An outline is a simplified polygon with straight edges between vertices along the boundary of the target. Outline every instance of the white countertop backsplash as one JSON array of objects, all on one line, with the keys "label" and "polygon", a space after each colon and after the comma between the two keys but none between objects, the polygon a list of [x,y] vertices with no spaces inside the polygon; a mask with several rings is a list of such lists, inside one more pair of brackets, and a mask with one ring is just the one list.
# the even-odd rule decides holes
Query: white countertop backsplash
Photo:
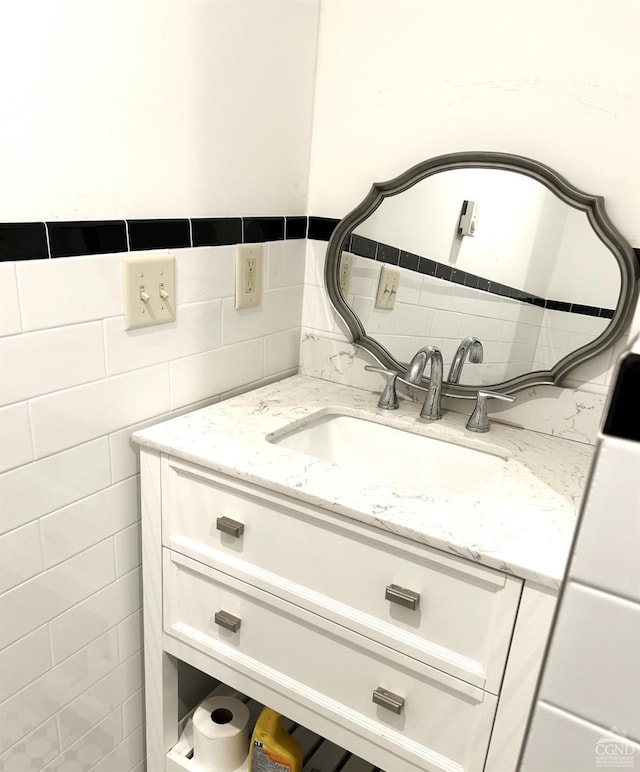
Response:
[{"label": "white countertop backsplash", "polygon": [[[143,445],[321,507],[418,542],[557,589],[564,574],[578,510],[593,450],[589,445],[493,422],[489,433],[477,435],[465,431],[466,416],[449,410],[439,422],[418,420],[419,404],[403,399],[395,412],[376,409],[379,394],[300,374],[134,433],[134,440]],[[266,438],[293,424],[300,424],[318,414],[332,412],[366,418],[407,430],[484,449],[508,457],[503,470],[483,495],[454,496],[422,489],[418,478],[412,487],[403,487],[359,469],[347,469],[269,442]]]}]

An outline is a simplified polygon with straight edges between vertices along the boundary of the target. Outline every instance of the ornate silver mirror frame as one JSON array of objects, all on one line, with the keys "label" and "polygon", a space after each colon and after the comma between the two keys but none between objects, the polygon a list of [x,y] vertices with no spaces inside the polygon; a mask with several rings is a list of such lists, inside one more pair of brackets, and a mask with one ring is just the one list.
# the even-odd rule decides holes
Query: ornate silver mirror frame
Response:
[{"label": "ornate silver mirror frame", "polygon": [[[620,295],[610,323],[598,337],[562,358],[549,369],[529,372],[499,383],[483,384],[481,388],[490,388],[508,394],[534,385],[547,384],[561,385],[559,381],[574,368],[605,350],[624,332],[635,306],[638,290],[638,262],[632,248],[616,229],[606,213],[603,198],[582,192],[549,167],[529,158],[493,152],[462,152],[435,157],[417,165],[392,180],[381,183],[374,183],[367,197],[338,223],[328,243],[325,267],[325,284],[332,304],[350,331],[354,344],[366,350],[384,367],[400,371],[406,369],[406,364],[399,361],[379,342],[367,333],[361,321],[346,301],[340,286],[339,277],[341,253],[353,231],[377,209],[385,199],[407,190],[422,180],[443,171],[455,169],[493,169],[516,172],[537,180],[568,205],[585,213],[594,232],[616,260],[620,271]],[[479,386],[444,382],[443,389],[444,394],[466,398],[474,398]]]}]

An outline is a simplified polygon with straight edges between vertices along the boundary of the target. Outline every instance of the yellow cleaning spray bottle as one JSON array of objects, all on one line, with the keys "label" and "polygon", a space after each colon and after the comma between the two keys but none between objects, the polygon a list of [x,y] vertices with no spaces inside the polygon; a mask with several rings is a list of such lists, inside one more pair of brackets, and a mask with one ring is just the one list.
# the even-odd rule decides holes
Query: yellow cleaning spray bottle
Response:
[{"label": "yellow cleaning spray bottle", "polygon": [[282,729],[281,722],[282,716],[266,706],[260,713],[252,735],[249,760],[249,772],[302,772],[303,764],[303,756],[300,744],[290,735]]}]

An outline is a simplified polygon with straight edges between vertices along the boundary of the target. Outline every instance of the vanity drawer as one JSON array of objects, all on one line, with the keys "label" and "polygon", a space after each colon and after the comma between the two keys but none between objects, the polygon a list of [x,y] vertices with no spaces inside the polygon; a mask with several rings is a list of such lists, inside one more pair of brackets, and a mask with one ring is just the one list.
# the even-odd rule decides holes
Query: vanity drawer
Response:
[{"label": "vanity drawer", "polygon": [[[521,580],[402,538],[387,532],[257,488],[168,457],[163,481],[163,541],[164,545],[300,605],[419,660],[497,694],[503,672],[521,590]],[[241,533],[233,535],[217,529],[218,518],[228,518],[241,526]],[[399,587],[419,595],[416,610],[404,606],[402,593],[394,589]]]},{"label": "vanity drawer", "polygon": [[[377,746],[398,755],[395,772],[422,770],[482,770],[498,698],[436,669],[431,668],[253,586],[165,549],[164,554],[164,633],[185,642],[217,660],[290,696]],[[404,701],[397,714],[394,710],[394,701],[382,689]],[[379,700],[388,704],[388,708],[373,702],[374,691]]]}]

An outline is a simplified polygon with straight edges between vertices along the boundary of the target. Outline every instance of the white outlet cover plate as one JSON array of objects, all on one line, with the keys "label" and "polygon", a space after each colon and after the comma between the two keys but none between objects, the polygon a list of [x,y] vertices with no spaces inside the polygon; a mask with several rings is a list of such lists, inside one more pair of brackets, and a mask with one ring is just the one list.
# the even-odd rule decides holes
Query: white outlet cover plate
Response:
[{"label": "white outlet cover plate", "polygon": [[261,244],[237,244],[236,249],[236,279],[235,308],[238,309],[258,307],[261,303],[262,293],[262,259],[263,249]]},{"label": "white outlet cover plate", "polygon": [[[175,255],[137,255],[133,253],[122,258],[122,266],[124,319],[124,329],[128,330],[171,322],[176,320],[176,300]],[[145,302],[141,297],[142,291],[150,298]],[[166,293],[164,298],[161,292]]]},{"label": "white outlet cover plate", "polygon": [[340,287],[343,295],[348,295],[349,290],[353,265],[353,254],[343,251],[340,257],[340,270],[339,274],[340,282]]}]

